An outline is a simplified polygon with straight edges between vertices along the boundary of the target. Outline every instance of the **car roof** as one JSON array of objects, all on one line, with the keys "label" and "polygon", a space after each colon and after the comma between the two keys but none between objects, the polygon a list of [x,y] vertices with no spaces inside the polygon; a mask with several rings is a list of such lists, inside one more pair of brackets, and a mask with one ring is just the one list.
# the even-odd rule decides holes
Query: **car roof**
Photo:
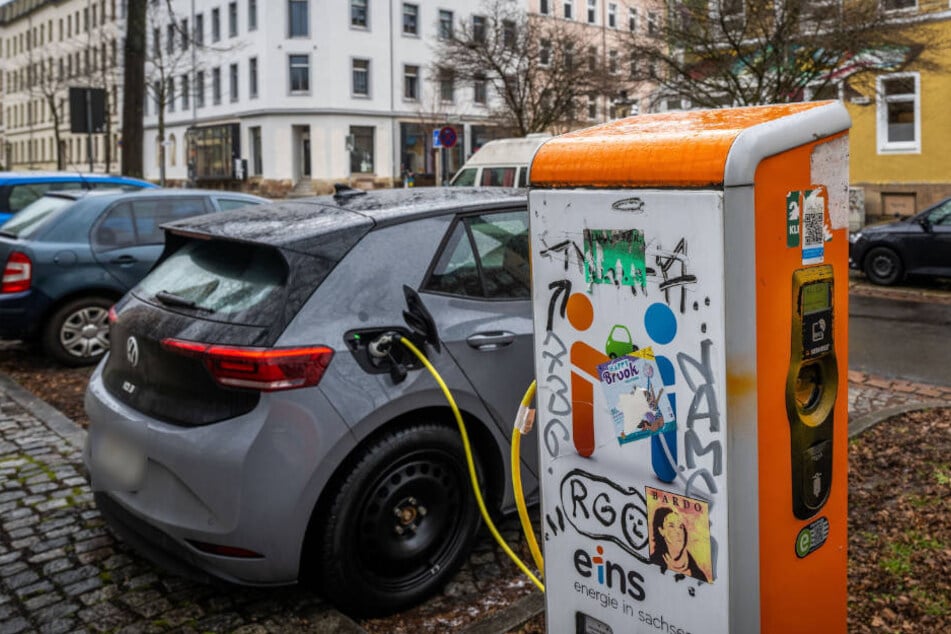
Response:
[{"label": "car roof", "polygon": [[154,184],[138,178],[120,175],[93,173],[86,173],[67,171],[0,171],[0,182],[8,180],[69,180],[78,178],[91,181],[124,181],[124,182],[145,184],[154,188]]},{"label": "car roof", "polygon": [[324,243],[327,235],[351,230],[366,231],[374,227],[400,223],[419,218],[461,212],[473,212],[522,205],[527,203],[526,190],[499,188],[454,188],[432,187],[362,191],[346,189],[336,195],[281,201],[232,211],[225,215],[216,214],[193,217],[164,225],[170,232],[182,235],[217,237],[230,240],[262,243],[307,252],[309,244]]},{"label": "car roof", "polygon": [[[240,199],[250,202],[271,202],[266,199],[258,196],[237,192],[203,189],[167,189],[154,188],[128,192],[118,189],[111,189],[89,192],[99,198],[106,197],[112,199],[134,200],[141,198],[154,198],[158,196],[162,198],[177,197],[210,196]],[[56,195],[73,194],[70,190],[66,192],[48,192]],[[85,196],[79,195],[77,199]]]}]

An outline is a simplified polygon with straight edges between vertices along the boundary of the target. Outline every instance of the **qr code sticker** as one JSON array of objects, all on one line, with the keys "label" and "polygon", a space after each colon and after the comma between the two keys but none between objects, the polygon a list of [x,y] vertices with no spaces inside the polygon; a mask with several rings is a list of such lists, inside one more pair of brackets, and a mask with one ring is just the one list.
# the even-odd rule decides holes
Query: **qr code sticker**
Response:
[{"label": "qr code sticker", "polygon": [[804,241],[807,246],[815,246],[823,243],[823,217],[820,206],[819,213],[810,213],[811,210],[807,210],[807,212],[804,216]]},{"label": "qr code sticker", "polygon": [[802,232],[803,264],[809,264],[822,262],[824,258],[824,251],[825,233],[824,229],[825,215],[825,200],[820,189],[804,191],[803,210],[803,227]]}]

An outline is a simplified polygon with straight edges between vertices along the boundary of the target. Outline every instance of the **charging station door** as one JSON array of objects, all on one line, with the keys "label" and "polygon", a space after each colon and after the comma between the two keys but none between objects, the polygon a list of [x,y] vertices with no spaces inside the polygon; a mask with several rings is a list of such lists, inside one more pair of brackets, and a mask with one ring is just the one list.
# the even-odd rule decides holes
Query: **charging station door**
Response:
[{"label": "charging station door", "polygon": [[530,210],[539,446],[548,631],[588,634],[845,631],[845,392],[835,373],[845,358],[844,314],[847,270],[847,115],[840,104],[822,103],[638,116],[555,138],[539,148],[531,168]]}]

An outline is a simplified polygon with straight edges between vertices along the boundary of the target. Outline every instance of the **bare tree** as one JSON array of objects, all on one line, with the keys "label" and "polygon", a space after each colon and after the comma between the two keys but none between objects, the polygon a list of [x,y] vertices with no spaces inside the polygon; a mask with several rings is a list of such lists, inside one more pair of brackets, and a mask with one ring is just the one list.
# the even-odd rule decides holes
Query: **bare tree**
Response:
[{"label": "bare tree", "polygon": [[451,34],[443,33],[435,48],[436,75],[443,69],[451,68],[456,78],[472,82],[484,82],[493,88],[499,99],[493,113],[497,121],[520,135],[572,126],[581,101],[590,95],[613,94],[618,78],[611,75],[605,67],[602,56],[597,56],[591,64],[586,52],[596,46],[598,33],[581,25],[527,14],[520,3],[509,0],[489,0],[482,5],[482,14],[456,24]]},{"label": "bare tree", "polygon": [[126,19],[127,29],[124,50],[124,85],[122,127],[122,173],[130,176],[143,177],[143,98],[145,90],[146,35],[147,25],[147,0],[128,0]]},{"label": "bare tree", "polygon": [[888,14],[881,0],[668,0],[666,17],[648,25],[647,34],[632,35],[629,45],[635,79],[657,83],[655,98],[682,98],[697,106],[752,105],[798,101],[817,95],[827,95],[844,79],[882,71],[898,70],[914,63],[921,64],[921,47]]},{"label": "bare tree", "polygon": [[61,71],[57,72],[53,56],[41,60],[36,64],[30,64],[28,71],[31,74],[35,73],[35,77],[31,78],[29,91],[31,98],[38,98],[45,102],[51,117],[54,139],[57,170],[64,170],[66,166],[61,135],[61,128],[65,111],[63,98],[68,88],[68,79]]}]

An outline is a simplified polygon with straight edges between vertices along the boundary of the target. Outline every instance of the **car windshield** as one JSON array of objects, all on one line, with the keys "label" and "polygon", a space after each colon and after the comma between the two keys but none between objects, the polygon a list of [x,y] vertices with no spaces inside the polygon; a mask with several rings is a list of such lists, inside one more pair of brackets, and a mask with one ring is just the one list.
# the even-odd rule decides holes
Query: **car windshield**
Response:
[{"label": "car windshield", "polygon": [[21,238],[28,237],[43,224],[46,219],[60,210],[76,202],[72,199],[55,196],[45,196],[38,199],[24,208],[0,227],[0,233]]},{"label": "car windshield", "polygon": [[478,171],[474,168],[465,168],[456,175],[450,184],[453,186],[475,186],[476,173]]}]

